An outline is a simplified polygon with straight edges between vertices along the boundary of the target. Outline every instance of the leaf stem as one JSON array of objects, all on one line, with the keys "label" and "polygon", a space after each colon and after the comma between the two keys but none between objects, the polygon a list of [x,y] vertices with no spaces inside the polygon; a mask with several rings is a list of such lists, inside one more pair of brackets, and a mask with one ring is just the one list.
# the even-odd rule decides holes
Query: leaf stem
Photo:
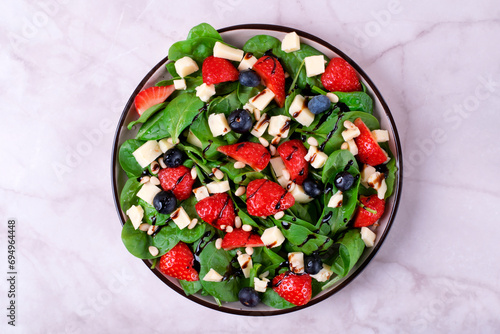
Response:
[{"label": "leaf stem", "polygon": [[305,58],[301,63],[292,83],[288,92],[289,95],[294,88],[299,76],[303,66],[304,66],[305,62]]}]

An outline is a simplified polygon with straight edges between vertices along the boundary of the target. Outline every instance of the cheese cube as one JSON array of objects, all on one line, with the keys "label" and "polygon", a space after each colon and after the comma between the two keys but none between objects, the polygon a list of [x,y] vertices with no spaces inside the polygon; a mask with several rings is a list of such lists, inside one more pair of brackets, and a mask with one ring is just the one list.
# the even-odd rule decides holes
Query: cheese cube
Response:
[{"label": "cheese cube", "polygon": [[283,138],[287,137],[289,132],[291,121],[292,120],[288,117],[283,115],[280,115],[276,116],[271,116],[269,124],[268,133],[273,136],[278,136]]},{"label": "cheese cube", "polygon": [[191,223],[191,219],[186,212],[182,207],[180,207],[174,211],[170,216],[174,222],[181,230],[188,226]]},{"label": "cheese cube", "polygon": [[187,87],[186,82],[184,78],[176,80],[173,81],[174,87],[177,90],[186,90]]},{"label": "cheese cube", "polygon": [[210,114],[208,120],[209,127],[214,137],[225,135],[231,131],[229,125],[225,116],[225,114],[221,113],[219,114]]},{"label": "cheese cube", "polygon": [[368,247],[373,247],[375,242],[376,236],[376,234],[367,227],[362,227],[360,232],[361,236],[361,238],[364,242],[367,248]]},{"label": "cheese cube", "polygon": [[164,153],[175,146],[174,144],[173,146],[172,140],[168,140],[171,138],[164,138],[160,140],[159,139],[158,145],[159,143],[160,150]]},{"label": "cheese cube", "polygon": [[202,148],[203,148],[203,144],[202,143],[194,134],[190,129],[187,136],[187,142],[197,147]]},{"label": "cheese cube", "polygon": [[290,252],[292,253],[288,253],[288,259],[290,270],[295,273],[303,273],[304,271],[304,253],[302,252]]},{"label": "cheese cube", "polygon": [[331,92],[327,93],[326,95],[330,100],[332,103],[336,103],[339,102],[339,99],[337,95]]},{"label": "cheese cube", "polygon": [[132,205],[126,212],[127,215],[130,219],[132,224],[136,230],[140,225],[142,223],[143,215],[144,217],[144,212],[143,208],[139,205]]},{"label": "cheese cube", "polygon": [[277,180],[280,185],[284,188],[287,189],[287,187],[290,182],[290,180],[282,175],[282,176],[277,177]]},{"label": "cheese cube", "polygon": [[272,101],[275,96],[275,95],[270,89],[266,88],[255,96],[251,98],[250,97],[249,103],[254,107],[260,110],[264,110],[268,104]]},{"label": "cheese cube", "polygon": [[243,71],[247,70],[252,69],[253,65],[257,62],[257,58],[251,53],[246,53],[239,65],[238,68],[239,71]]},{"label": "cheese cube", "polygon": [[333,208],[341,207],[342,206],[343,198],[343,194],[340,190],[336,192],[330,199],[327,206]]},{"label": "cheese cube", "polygon": [[312,77],[321,74],[325,72],[325,59],[323,55],[317,55],[315,56],[310,56],[305,58],[305,62],[306,72],[307,77]]},{"label": "cheese cube", "polygon": [[191,58],[187,56],[186,56],[174,62],[175,69],[178,75],[182,78],[199,70],[199,68],[196,62]]},{"label": "cheese cube", "polygon": [[295,187],[292,187],[292,191],[290,192],[295,199],[296,202],[301,203],[308,203],[315,199],[306,194],[303,188],[303,186],[299,185],[295,185]]},{"label": "cheese cube", "polygon": [[256,137],[260,137],[264,134],[269,124],[270,118],[266,113],[264,114],[263,114],[257,123],[256,123],[251,131],[251,134]]},{"label": "cheese cube", "polygon": [[211,182],[206,185],[207,189],[208,189],[209,193],[213,194],[218,193],[222,193],[226,192],[230,190],[229,182],[227,180],[225,181],[220,181],[222,182],[217,181]]},{"label": "cheese cube", "polygon": [[369,165],[365,164],[360,174],[360,183],[364,186],[369,188],[368,181],[372,175],[373,174],[377,172],[375,168]]},{"label": "cheese cube", "polygon": [[262,293],[266,292],[267,286],[269,281],[270,280],[266,278],[260,279],[256,277],[254,277],[254,287],[255,291],[262,292]]},{"label": "cheese cube", "polygon": [[275,227],[268,228],[264,231],[261,237],[261,239],[265,246],[269,248],[272,248],[280,246],[285,240],[285,238],[282,233],[277,226],[273,226]]},{"label": "cheese cube", "polygon": [[295,97],[290,106],[289,110],[289,114],[298,122],[302,125],[307,127],[307,126],[311,125],[314,120],[315,115],[307,108],[306,104],[305,99],[302,95],[298,94]]},{"label": "cheese cube", "polygon": [[330,266],[323,264],[323,268],[316,274],[314,275],[310,275],[311,277],[315,279],[319,282],[325,282],[330,279],[330,278],[333,273]]},{"label": "cheese cube", "polygon": [[195,88],[196,92],[196,96],[200,98],[203,102],[207,102],[210,98],[212,96],[216,93],[214,84],[206,85],[208,84],[203,83],[203,84]]},{"label": "cheese cube", "polygon": [[210,196],[208,190],[206,186],[202,186],[192,190],[198,202]]},{"label": "cheese cube", "polygon": [[242,50],[231,47],[220,42],[216,42],[213,49],[213,53],[214,57],[224,58],[229,60],[234,61],[240,62],[242,59],[244,55],[244,51]]},{"label": "cheese cube", "polygon": [[242,254],[237,257],[237,259],[239,264],[246,279],[247,278],[248,278],[250,274],[250,272],[253,266],[252,260],[250,255],[246,254]]},{"label": "cheese cube", "polygon": [[287,53],[295,51],[300,50],[300,39],[296,32],[293,32],[286,34],[282,41],[281,48],[281,49]]},{"label": "cheese cube", "polygon": [[349,150],[351,154],[356,155],[358,154],[358,148],[354,140],[352,140],[352,139],[348,141],[343,143],[341,146],[341,149],[345,150]]},{"label": "cheese cube", "polygon": [[248,111],[252,114],[254,114],[257,109],[249,103],[247,103],[243,106],[243,110],[244,109]]},{"label": "cheese cube", "polygon": [[389,141],[389,134],[387,130],[374,130],[370,132],[374,138],[377,142],[385,142]]},{"label": "cheese cube", "polygon": [[384,174],[379,172],[374,172],[376,173],[372,173],[368,179],[367,184],[371,187],[377,190],[377,195],[379,199],[384,199],[385,194],[387,190],[387,185],[385,180],[385,176]]},{"label": "cheese cube", "polygon": [[325,153],[318,150],[316,146],[310,146],[310,147],[306,156],[305,155],[305,160],[309,162],[311,166],[317,169],[318,169],[324,166],[328,157]]},{"label": "cheese cube", "polygon": [[157,141],[155,140],[149,140],[134,151],[132,154],[138,163],[142,168],[145,168],[159,156],[163,153]]},{"label": "cheese cube", "polygon": [[275,158],[271,158],[270,161],[272,167],[275,173],[277,178],[278,178],[283,175],[283,170],[286,169],[281,157],[273,157]]},{"label": "cheese cube", "polygon": [[212,267],[203,278],[204,281],[213,282],[221,282],[223,278],[222,274],[221,276],[217,271],[215,271]]},{"label": "cheese cube", "polygon": [[137,196],[142,199],[146,202],[151,205],[153,205],[153,200],[156,195],[157,194],[162,191],[159,187],[156,186],[149,182],[145,184],[144,184],[139,191],[138,190]]}]

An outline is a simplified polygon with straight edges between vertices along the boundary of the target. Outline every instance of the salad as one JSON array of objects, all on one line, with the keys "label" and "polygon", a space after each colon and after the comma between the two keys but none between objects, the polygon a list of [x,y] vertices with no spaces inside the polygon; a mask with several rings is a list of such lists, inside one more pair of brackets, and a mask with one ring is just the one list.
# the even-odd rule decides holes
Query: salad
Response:
[{"label": "salad", "polygon": [[129,139],[120,146],[118,157],[121,167],[128,177],[120,196],[120,205],[127,218],[121,237],[128,251],[138,258],[151,260],[152,267],[178,280],[187,295],[199,293],[212,296],[218,304],[238,301],[247,308],[261,303],[280,309],[304,305],[314,296],[347,275],[367,248],[375,245],[377,222],[384,213],[386,199],[393,194],[396,171],[395,159],[388,146],[389,134],[373,115],[373,101],[350,64],[340,57],[330,59],[314,48],[300,42],[300,36],[294,32],[286,34],[283,40],[267,35],[257,35],[246,41],[241,49],[227,44],[213,27],[203,22],[190,30],[186,40],[174,43],[169,50],[166,68],[173,79],[161,81],[137,94],[134,101],[138,119],[128,124],[128,130],[137,131],[135,139]]}]

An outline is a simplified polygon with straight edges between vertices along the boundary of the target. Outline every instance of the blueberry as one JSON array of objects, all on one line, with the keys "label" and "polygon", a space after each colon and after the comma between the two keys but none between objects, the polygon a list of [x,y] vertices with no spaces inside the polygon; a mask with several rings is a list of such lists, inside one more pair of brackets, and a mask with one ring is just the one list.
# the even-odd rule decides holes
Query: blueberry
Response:
[{"label": "blueberry", "polygon": [[348,190],[352,187],[354,183],[354,179],[353,175],[346,171],[341,171],[343,172],[340,172],[335,176],[334,183],[337,189],[343,192]]},{"label": "blueberry", "polygon": [[153,204],[155,208],[159,213],[164,214],[169,214],[175,210],[177,205],[177,201],[172,191],[168,190],[170,191],[162,191],[157,194],[156,195],[153,200]]},{"label": "blueberry", "polygon": [[163,157],[165,164],[170,168],[174,168],[178,167],[183,163],[184,159],[184,157],[183,152],[176,148],[173,148],[166,151]]},{"label": "blueberry", "polygon": [[330,108],[331,102],[330,100],[327,96],[323,95],[317,95],[312,98],[308,103],[308,109],[314,114],[318,114],[322,113]]},{"label": "blueberry", "polygon": [[229,125],[232,130],[237,133],[243,133],[248,132],[252,128],[253,122],[249,112],[244,109],[236,109],[229,114],[228,121]]},{"label": "blueberry", "polygon": [[257,306],[260,301],[259,293],[252,288],[250,287],[245,287],[240,290],[238,295],[239,299],[240,302],[244,305],[248,307],[253,307]]},{"label": "blueberry", "polygon": [[305,193],[311,197],[315,198],[321,195],[323,191],[322,189],[322,185],[319,184],[313,180],[309,178],[303,182],[303,186]]},{"label": "blueberry", "polygon": [[252,70],[250,70],[246,71],[240,72],[239,77],[239,81],[241,85],[249,87],[255,87],[261,84],[261,79],[259,76],[256,72]]},{"label": "blueberry", "polygon": [[312,255],[308,256],[304,256],[304,270],[309,274],[314,275],[316,274],[323,268],[321,259],[318,256]]}]

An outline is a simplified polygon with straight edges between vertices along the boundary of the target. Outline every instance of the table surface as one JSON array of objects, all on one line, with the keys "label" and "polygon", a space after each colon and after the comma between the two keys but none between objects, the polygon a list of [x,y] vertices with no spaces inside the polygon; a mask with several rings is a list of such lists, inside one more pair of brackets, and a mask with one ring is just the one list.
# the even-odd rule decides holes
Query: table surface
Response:
[{"label": "table surface", "polygon": [[[16,333],[193,332],[203,329],[203,333],[287,332],[291,331],[371,333],[500,332],[500,317],[499,186],[500,151],[498,143],[500,92],[500,7],[495,0],[481,0],[476,2],[434,1],[403,2],[395,1],[252,1],[233,0],[165,2],[157,1],[114,1],[22,0],[2,3],[1,18],[0,89],[4,129],[0,134],[1,160],[2,236],[6,233],[8,217],[17,219],[18,273],[16,329],[7,325],[3,310],[0,332]],[[340,48],[364,69],[379,88],[392,111],[400,133],[404,155],[404,188],[397,218],[386,241],[369,266],[352,283],[331,298],[299,312],[267,318],[250,318],[220,313],[193,303],[169,289],[123,247],[110,185],[110,155],[115,126],[128,98],[147,71],[165,56],[170,44],[185,37],[190,27],[205,21],[217,28],[244,23],[269,23],[293,27],[313,34]],[[7,286],[2,278],[0,298],[4,311],[7,304]],[[0,251],[5,254],[7,246],[5,238],[0,238]],[[6,254],[2,256],[2,268],[6,268]]]}]

